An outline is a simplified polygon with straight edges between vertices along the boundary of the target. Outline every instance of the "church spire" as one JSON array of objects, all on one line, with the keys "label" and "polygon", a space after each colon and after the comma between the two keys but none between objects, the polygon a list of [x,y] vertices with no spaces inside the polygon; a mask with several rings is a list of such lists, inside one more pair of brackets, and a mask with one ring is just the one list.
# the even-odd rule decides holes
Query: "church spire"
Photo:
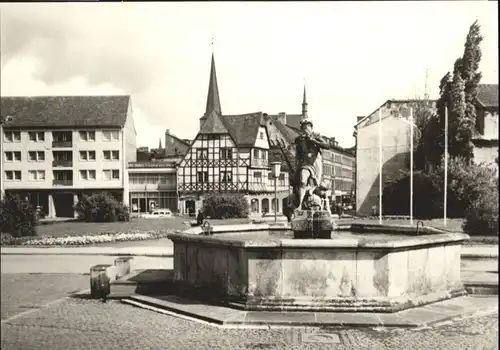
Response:
[{"label": "church spire", "polygon": [[304,82],[303,98],[302,107],[302,119],[304,119],[308,118],[308,113],[307,106],[308,106],[306,98],[306,87]]},{"label": "church spire", "polygon": [[159,139],[159,144],[158,149],[160,149],[161,151],[162,147],[162,142],[160,137]]},{"label": "church spire", "polygon": [[214,53],[212,52],[211,66],[208,93],[206,107],[205,116],[207,116],[213,111],[218,112],[216,113],[221,114],[221,108],[217,81],[216,70],[215,66]]}]

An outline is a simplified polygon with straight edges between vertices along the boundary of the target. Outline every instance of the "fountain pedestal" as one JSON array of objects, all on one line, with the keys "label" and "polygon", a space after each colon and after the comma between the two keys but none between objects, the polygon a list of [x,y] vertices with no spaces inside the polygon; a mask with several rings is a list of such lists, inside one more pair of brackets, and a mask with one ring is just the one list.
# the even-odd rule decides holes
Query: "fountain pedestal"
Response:
[{"label": "fountain pedestal", "polygon": [[333,228],[333,223],[331,213],[325,210],[304,210],[296,209],[294,212],[294,217],[291,222],[291,226],[295,239],[330,239]]}]

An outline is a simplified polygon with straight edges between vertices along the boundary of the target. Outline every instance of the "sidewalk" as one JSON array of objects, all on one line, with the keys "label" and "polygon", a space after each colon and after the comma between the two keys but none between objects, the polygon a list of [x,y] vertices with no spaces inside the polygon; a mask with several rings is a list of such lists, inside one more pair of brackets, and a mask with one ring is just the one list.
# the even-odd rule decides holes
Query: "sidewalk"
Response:
[{"label": "sidewalk", "polygon": [[461,255],[462,259],[473,258],[479,259],[482,258],[488,258],[492,259],[494,258],[498,259],[498,249],[499,251],[498,245],[479,245],[477,246],[471,246],[461,247]]},{"label": "sidewalk", "polygon": [[44,248],[20,247],[6,248],[2,247],[0,251],[1,255],[70,255],[111,256],[134,256],[157,257],[173,257],[173,247],[140,246],[136,247],[93,247],[56,247]]},{"label": "sidewalk", "polygon": [[[16,247],[2,247],[0,251],[2,255],[90,255],[113,256],[135,256],[158,257],[173,257],[173,247],[144,246],[128,247],[93,247],[53,247],[48,248]],[[461,255],[462,259],[498,259],[498,246],[492,245],[490,246],[469,246],[461,248]]]}]

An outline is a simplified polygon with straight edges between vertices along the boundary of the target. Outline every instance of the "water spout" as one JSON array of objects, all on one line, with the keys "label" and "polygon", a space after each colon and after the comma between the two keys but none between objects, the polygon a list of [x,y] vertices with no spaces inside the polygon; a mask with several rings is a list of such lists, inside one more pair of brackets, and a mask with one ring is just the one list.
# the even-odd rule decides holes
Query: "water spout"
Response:
[{"label": "water spout", "polygon": [[420,231],[420,227],[423,227],[424,225],[425,224],[421,221],[418,221],[417,224],[416,231],[416,235],[419,235]]}]

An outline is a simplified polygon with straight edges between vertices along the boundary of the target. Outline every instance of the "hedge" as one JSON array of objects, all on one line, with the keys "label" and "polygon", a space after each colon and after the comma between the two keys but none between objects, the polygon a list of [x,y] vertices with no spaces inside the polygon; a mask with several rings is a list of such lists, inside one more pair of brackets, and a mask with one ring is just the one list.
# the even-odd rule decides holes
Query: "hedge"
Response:
[{"label": "hedge", "polygon": [[247,200],[243,194],[238,194],[215,193],[207,195],[203,202],[203,212],[206,217],[210,217],[214,219],[243,218],[248,217],[249,211],[249,205]]}]

